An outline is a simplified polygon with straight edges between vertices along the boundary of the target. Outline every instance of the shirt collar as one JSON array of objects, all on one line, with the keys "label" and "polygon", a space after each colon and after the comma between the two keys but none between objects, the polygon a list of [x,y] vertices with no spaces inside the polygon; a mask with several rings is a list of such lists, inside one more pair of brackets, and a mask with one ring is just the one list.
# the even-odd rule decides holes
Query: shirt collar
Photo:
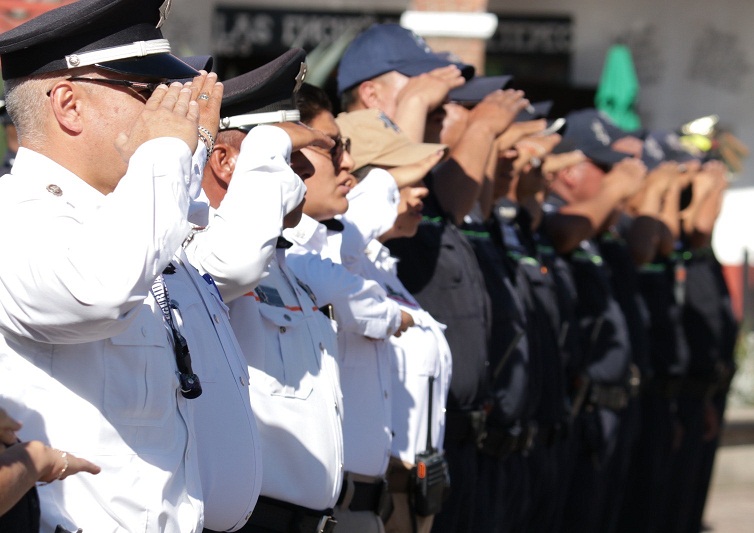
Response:
[{"label": "shirt collar", "polygon": [[324,225],[304,214],[298,225],[293,228],[288,228],[283,230],[283,237],[290,242],[309,248],[313,248],[320,251],[325,245],[327,238],[327,230]]}]

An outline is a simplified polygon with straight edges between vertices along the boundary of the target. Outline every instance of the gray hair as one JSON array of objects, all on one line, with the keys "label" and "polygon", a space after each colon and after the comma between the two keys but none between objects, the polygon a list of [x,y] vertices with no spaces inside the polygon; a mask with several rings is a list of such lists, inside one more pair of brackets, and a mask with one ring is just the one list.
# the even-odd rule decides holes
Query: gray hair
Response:
[{"label": "gray hair", "polygon": [[55,82],[71,76],[94,72],[92,68],[88,68],[74,69],[64,72],[56,72],[5,81],[5,102],[7,111],[16,128],[19,142],[24,147],[39,150],[46,141],[46,134],[42,126],[46,120],[46,114],[48,110],[49,100],[45,95]]}]

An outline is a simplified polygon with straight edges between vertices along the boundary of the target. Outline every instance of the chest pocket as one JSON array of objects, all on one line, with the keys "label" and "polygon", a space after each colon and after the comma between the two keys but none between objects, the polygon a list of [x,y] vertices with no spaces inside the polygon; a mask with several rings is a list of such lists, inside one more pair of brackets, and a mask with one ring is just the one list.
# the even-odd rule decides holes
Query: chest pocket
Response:
[{"label": "chest pocket", "polygon": [[173,351],[168,339],[161,315],[151,309],[149,305],[144,304],[131,325],[125,332],[109,339],[104,348],[104,361],[105,375],[103,406],[108,417],[117,424],[141,426],[161,426],[175,411],[175,395],[178,384]]},{"label": "chest pocket", "polygon": [[[170,298],[177,306],[173,314],[176,325],[186,339],[190,351],[193,371],[197,374],[201,382],[216,382],[222,369],[221,365],[227,367],[228,363],[217,331],[224,327],[223,322],[228,316],[227,308],[219,299],[211,295],[214,289],[200,285],[201,290],[207,290],[206,298],[209,308],[205,304],[191,280],[184,278],[181,272],[165,277],[169,292]],[[196,284],[204,284],[204,280],[199,279]]]},{"label": "chest pocket", "polygon": [[308,324],[309,319],[300,312],[261,303],[260,311],[265,327],[265,344],[264,371],[270,378],[270,393],[274,396],[281,396],[289,398],[305,399],[310,396],[313,386],[312,375],[320,371],[320,362],[321,354],[314,350],[325,350],[317,346],[318,339],[314,338]]}]

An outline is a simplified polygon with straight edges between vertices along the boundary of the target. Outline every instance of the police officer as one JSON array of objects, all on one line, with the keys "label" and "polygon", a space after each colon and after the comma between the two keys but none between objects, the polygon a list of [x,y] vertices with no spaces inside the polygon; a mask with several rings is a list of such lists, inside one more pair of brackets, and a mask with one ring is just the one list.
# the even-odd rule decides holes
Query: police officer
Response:
[{"label": "police officer", "polygon": [[[390,240],[386,245],[399,260],[398,275],[404,285],[431,315],[448,326],[446,337],[453,353],[453,374],[448,402],[445,448],[455,489],[434,522],[433,531],[466,531],[471,527],[476,467],[476,432],[480,429],[482,400],[486,394],[488,318],[488,299],[478,264],[471,248],[457,227],[476,202],[492,143],[527,103],[520,91],[496,91],[475,107],[467,126],[450,146],[449,159],[437,166],[426,180],[430,192],[425,203],[425,217],[415,237]],[[379,108],[416,142],[437,142],[437,138],[425,137],[429,111],[440,109],[450,90],[463,84],[462,73],[469,73],[469,66],[456,66],[448,58],[431,52],[419,38],[397,25],[375,25],[356,38],[345,52],[339,66],[338,93],[344,96],[345,109]]]},{"label": "police officer", "polygon": [[708,483],[709,458],[705,458],[705,443],[714,441],[719,430],[720,410],[712,401],[719,391],[726,389],[732,370],[731,360],[737,332],[737,327],[720,267],[710,247],[712,229],[720,209],[722,194],[727,185],[725,167],[721,161],[707,161],[692,179],[688,204],[684,206],[682,222],[684,263],[686,273],[685,294],[682,307],[684,328],[688,342],[690,355],[687,375],[681,384],[678,408],[680,421],[684,429],[683,439],[673,462],[673,478],[677,483],[669,498],[665,527],[667,531],[687,532],[699,530],[703,506],[699,496],[700,488]]},{"label": "police officer", "polygon": [[0,394],[19,404],[11,414],[25,425],[19,437],[49,442],[95,462],[103,471],[89,480],[78,476],[39,489],[44,531],[102,531],[123,528],[176,532],[200,531],[204,523],[220,531],[240,527],[252,510],[258,493],[259,473],[257,429],[249,404],[248,377],[242,356],[214,288],[189,265],[180,247],[189,230],[187,216],[192,192],[196,192],[208,146],[196,140],[201,131],[206,140],[216,134],[222,87],[206,73],[194,79],[192,86],[162,84],[166,79],[195,77],[198,73],[173,56],[160,30],[170,3],[125,0],[83,0],[51,11],[0,36],[0,50],[8,111],[17,127],[21,146],[11,174],[2,179],[2,217],[16,229],[3,235],[3,245],[16,252],[6,258],[2,272],[0,374]]},{"label": "police officer", "polygon": [[647,332],[649,337],[648,358],[641,367],[640,426],[632,454],[623,507],[616,524],[619,531],[660,531],[671,484],[671,459],[680,429],[677,417],[677,399],[679,384],[686,371],[688,360],[688,349],[681,325],[676,286],[681,273],[675,266],[672,254],[678,237],[680,194],[692,174],[691,168],[684,169],[655,142],[653,134],[645,137],[641,155],[650,170],[643,188],[629,203],[629,210],[634,216],[633,226],[628,238],[632,243],[633,261],[638,273],[640,291],[647,306],[649,317]]},{"label": "police officer", "polygon": [[285,234],[294,244],[287,253],[290,266],[322,303],[331,304],[338,325],[339,363],[345,410],[344,421],[345,470],[344,487],[336,509],[339,527],[345,531],[378,533],[384,530],[383,520],[388,517],[390,500],[387,493],[386,478],[393,434],[392,416],[391,366],[394,352],[389,340],[392,335],[400,335],[414,324],[412,315],[399,307],[375,281],[349,271],[343,264],[342,246],[344,223],[332,217],[341,216],[350,205],[346,197],[354,182],[351,172],[355,164],[348,150],[348,137],[341,132],[332,114],[329,100],[323,91],[307,85],[297,98],[297,104],[307,125],[320,129],[336,140],[336,149],[329,152],[305,150],[312,167],[309,190],[313,198],[304,205],[305,217],[299,225]]},{"label": "police officer", "polygon": [[[589,159],[557,171],[545,209],[545,230],[559,252],[568,258],[578,294],[576,313],[579,323],[581,354],[580,373],[572,378],[572,401],[580,411],[574,431],[579,442],[563,526],[565,531],[598,531],[607,481],[602,467],[608,463],[615,448],[619,427],[619,414],[626,406],[631,350],[625,318],[614,297],[596,242],[592,240],[605,225],[616,206],[635,192],[641,183],[646,167],[638,160],[621,161],[627,157],[610,149],[608,136],[596,118],[576,120],[569,116],[566,135],[556,151],[564,152],[579,148]],[[604,167],[612,168],[610,173],[605,173]]]},{"label": "police officer", "polygon": [[521,127],[526,135],[514,145],[516,156],[496,174],[496,201],[493,216],[506,249],[508,260],[513,264],[518,277],[516,286],[526,305],[530,354],[530,391],[527,408],[528,428],[528,441],[521,451],[525,456],[525,461],[521,461],[529,477],[527,511],[522,517],[520,525],[508,524],[507,530],[548,531],[556,529],[559,521],[557,500],[553,496],[562,484],[559,460],[566,417],[565,388],[565,364],[560,343],[560,311],[557,305],[557,286],[553,274],[545,264],[538,248],[536,234],[541,218],[541,196],[546,186],[542,164],[561,137],[556,134],[542,136],[545,120],[515,123],[511,128]]},{"label": "police officer", "polygon": [[[278,239],[283,227],[295,227],[301,216],[305,186],[294,170],[306,177],[305,162],[299,155],[291,156],[291,150],[314,144],[329,148],[333,144],[323,133],[285,122],[299,118],[292,97],[304,70],[304,51],[295,48],[261,68],[225,82],[226,91],[221,110],[221,131],[205,172],[205,190],[214,210],[208,226],[194,234],[187,248],[203,269],[216,276],[229,305],[231,320],[247,359],[252,382],[251,403],[259,422],[264,470],[260,499],[243,531],[275,532],[296,531],[331,531],[335,523],[331,513],[341,489],[343,454],[342,423],[343,409],[336,360],[337,344],[331,323],[317,308],[309,292],[285,265],[285,241]],[[275,244],[268,264],[259,263],[271,243]],[[248,209],[251,197],[259,203],[259,209]]]},{"label": "police officer", "polygon": [[[416,324],[398,336],[390,337],[392,349],[391,397],[393,438],[387,483],[394,509],[385,526],[389,533],[428,532],[445,493],[444,476],[432,474],[432,486],[427,488],[424,501],[420,489],[412,481],[412,469],[418,468],[417,461],[435,459],[442,454],[445,404],[447,398],[451,368],[450,351],[441,325],[422,309],[397,277],[395,260],[380,241],[412,236],[418,228],[424,198],[428,192],[421,180],[426,173],[444,154],[444,145],[411,142],[379,109],[364,109],[338,115],[337,120],[343,134],[351,138],[355,173],[361,179],[349,195],[349,208],[342,218],[345,226],[341,248],[343,265],[367,279],[377,281],[390,299],[411,315]],[[434,468],[442,470],[444,464],[433,462]]]}]

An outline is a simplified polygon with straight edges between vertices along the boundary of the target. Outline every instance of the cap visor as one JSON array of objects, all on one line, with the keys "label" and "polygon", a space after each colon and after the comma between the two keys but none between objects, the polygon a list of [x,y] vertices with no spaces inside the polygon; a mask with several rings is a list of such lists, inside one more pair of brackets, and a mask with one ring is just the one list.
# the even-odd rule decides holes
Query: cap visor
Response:
[{"label": "cap visor", "polygon": [[629,154],[615,151],[607,147],[595,146],[593,147],[582,147],[581,149],[584,154],[596,164],[611,167],[624,159],[633,157]]},{"label": "cap visor", "polygon": [[97,67],[116,72],[130,75],[161,79],[181,79],[192,78],[198,75],[198,71],[188,64],[171,54],[164,53],[162,54],[155,54],[138,58],[102,63],[98,63]]},{"label": "cap visor", "polygon": [[477,103],[489,94],[506,86],[508,82],[512,79],[512,76],[481,76],[470,79],[462,86],[450,91],[449,96],[451,101],[459,103]]},{"label": "cap visor", "polygon": [[474,67],[466,64],[454,62],[436,55],[429,55],[420,60],[416,60],[394,63],[393,70],[407,76],[416,76],[427,73],[433,70],[451,65],[455,65],[461,70],[461,74],[468,80],[474,75]]},{"label": "cap visor", "polygon": [[517,122],[529,121],[547,117],[548,116],[553,105],[553,101],[549,100],[530,104],[533,113],[527,110],[522,110],[517,116],[515,120]]}]

